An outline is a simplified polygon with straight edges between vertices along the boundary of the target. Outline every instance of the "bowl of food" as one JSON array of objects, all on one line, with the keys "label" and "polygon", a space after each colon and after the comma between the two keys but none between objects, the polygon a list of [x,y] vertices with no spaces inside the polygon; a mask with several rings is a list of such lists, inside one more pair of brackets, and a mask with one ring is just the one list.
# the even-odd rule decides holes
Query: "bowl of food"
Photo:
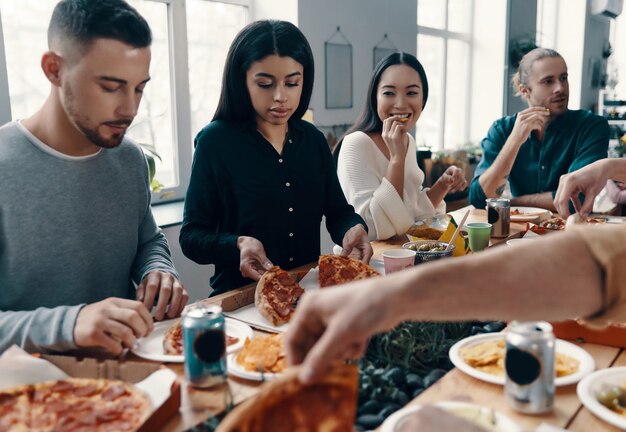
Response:
[{"label": "bowl of food", "polygon": [[415,261],[415,265],[422,263],[452,256],[456,245],[452,245],[449,250],[446,250],[448,243],[435,240],[417,240],[404,243],[402,247],[416,252]]},{"label": "bowl of food", "polygon": [[425,240],[438,240],[448,227],[450,216],[446,214],[442,214],[433,217],[417,220],[415,222],[406,232],[407,237],[410,241]]}]

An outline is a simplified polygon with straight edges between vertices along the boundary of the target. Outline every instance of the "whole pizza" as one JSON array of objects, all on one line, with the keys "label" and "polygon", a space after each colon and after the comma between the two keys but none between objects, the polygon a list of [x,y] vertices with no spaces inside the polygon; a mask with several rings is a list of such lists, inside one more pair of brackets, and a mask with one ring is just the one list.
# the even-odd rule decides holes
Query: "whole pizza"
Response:
[{"label": "whole pizza", "polygon": [[347,283],[358,280],[379,276],[380,274],[367,264],[361,261],[347,257],[343,257],[338,255],[322,255],[319,259],[319,282],[320,288]]},{"label": "whole pizza", "polygon": [[130,384],[122,381],[102,379],[69,378],[64,380],[58,380],[0,390],[0,431],[71,431],[86,430],[98,432],[131,431],[137,430],[150,415],[152,410],[148,396]]}]

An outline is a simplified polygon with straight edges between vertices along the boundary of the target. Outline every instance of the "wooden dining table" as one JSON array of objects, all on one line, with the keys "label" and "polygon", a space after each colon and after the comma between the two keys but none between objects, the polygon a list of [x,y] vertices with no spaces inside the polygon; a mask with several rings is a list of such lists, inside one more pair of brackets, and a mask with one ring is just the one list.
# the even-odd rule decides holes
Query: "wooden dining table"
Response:
[{"label": "wooden dining table", "polygon": [[[557,388],[554,409],[547,414],[537,415],[526,415],[513,411],[504,400],[503,386],[485,382],[469,376],[455,368],[449,372],[408,404],[431,404],[444,401],[464,401],[490,407],[510,417],[526,430],[533,431],[542,423],[574,431],[618,431],[614,427],[596,417],[582,405],[576,394],[576,384]],[[180,376],[182,384],[182,402],[180,411],[163,426],[163,431],[182,431],[193,427],[214,415],[223,412],[228,402],[236,404],[256,394],[262,383],[229,376],[227,382],[222,385],[207,389],[194,389],[186,384],[181,364],[166,364]],[[594,358],[597,369],[621,366],[626,366],[626,352],[620,348],[573,341],[584,349]],[[244,306],[253,302],[255,285],[253,284],[201,301],[207,304],[221,304],[226,310]],[[456,221],[460,221],[468,209],[470,213],[466,223],[487,221],[486,211],[469,206],[451,213]],[[498,247],[509,239],[522,237],[528,228],[527,223],[518,223],[512,222],[509,236],[502,238],[491,238],[490,247]],[[380,258],[382,251],[400,246],[407,241],[405,237],[395,237],[388,240],[372,242],[374,250],[374,258]],[[306,271],[316,266],[316,262],[296,270]]]}]

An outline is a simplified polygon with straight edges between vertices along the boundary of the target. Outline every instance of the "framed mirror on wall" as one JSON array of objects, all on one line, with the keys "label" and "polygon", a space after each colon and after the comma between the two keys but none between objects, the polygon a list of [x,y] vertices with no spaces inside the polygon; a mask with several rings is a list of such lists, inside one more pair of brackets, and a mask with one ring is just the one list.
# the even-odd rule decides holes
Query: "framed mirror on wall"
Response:
[{"label": "framed mirror on wall", "polygon": [[385,57],[389,55],[398,51],[396,46],[386,33],[385,33],[382,39],[374,46],[373,51],[373,69],[375,69],[377,64]]},{"label": "framed mirror on wall", "polygon": [[353,85],[352,46],[338,26],[336,31],[325,43],[325,106],[328,109],[345,108],[352,108],[353,104]]}]

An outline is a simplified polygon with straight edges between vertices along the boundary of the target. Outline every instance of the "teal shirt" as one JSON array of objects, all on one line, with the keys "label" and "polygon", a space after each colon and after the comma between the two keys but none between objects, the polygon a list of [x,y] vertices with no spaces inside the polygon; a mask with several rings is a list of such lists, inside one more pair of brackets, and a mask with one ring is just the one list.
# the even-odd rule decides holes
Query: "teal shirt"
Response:
[{"label": "teal shirt", "polygon": [[[546,127],[543,142],[538,141],[535,134],[531,133],[526,141],[521,146],[509,176],[512,197],[547,192],[555,193],[558,187],[560,176],[577,170],[593,162],[607,157],[609,134],[609,127],[606,119],[586,110],[569,110],[558,117]],[[492,165],[513,129],[518,114],[496,120],[481,144],[483,155],[470,186],[469,197],[471,205],[484,209],[486,196],[478,180],[480,176]]]}]

